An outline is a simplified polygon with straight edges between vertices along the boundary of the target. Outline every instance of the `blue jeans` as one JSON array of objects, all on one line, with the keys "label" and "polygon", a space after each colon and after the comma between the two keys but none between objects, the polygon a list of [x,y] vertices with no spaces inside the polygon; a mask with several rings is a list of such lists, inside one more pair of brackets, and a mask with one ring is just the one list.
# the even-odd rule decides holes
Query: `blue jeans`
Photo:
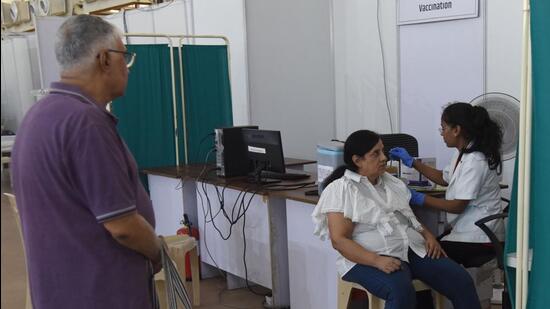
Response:
[{"label": "blue jeans", "polygon": [[412,279],[419,279],[450,300],[455,309],[477,309],[481,308],[476,290],[472,279],[465,269],[455,262],[447,258],[434,259],[427,257],[421,258],[409,249],[408,255],[409,263],[402,262],[402,269],[389,274],[383,272],[374,267],[357,264],[342,277],[343,280],[358,283],[374,295],[386,301],[385,309],[414,309],[416,304],[416,294],[412,283]]}]

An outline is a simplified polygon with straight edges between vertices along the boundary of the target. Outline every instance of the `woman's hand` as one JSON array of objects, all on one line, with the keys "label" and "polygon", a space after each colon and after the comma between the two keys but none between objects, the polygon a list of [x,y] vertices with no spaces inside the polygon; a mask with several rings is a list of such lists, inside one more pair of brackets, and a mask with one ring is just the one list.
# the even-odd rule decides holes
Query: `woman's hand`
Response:
[{"label": "woman's hand", "polygon": [[447,256],[445,252],[438,241],[437,240],[430,232],[425,229],[423,235],[425,239],[425,245],[428,257],[434,258],[447,257]]},{"label": "woman's hand", "polygon": [[382,256],[377,256],[374,262],[374,266],[378,269],[388,274],[389,274],[398,270],[401,269],[401,261],[398,259],[392,257]]}]

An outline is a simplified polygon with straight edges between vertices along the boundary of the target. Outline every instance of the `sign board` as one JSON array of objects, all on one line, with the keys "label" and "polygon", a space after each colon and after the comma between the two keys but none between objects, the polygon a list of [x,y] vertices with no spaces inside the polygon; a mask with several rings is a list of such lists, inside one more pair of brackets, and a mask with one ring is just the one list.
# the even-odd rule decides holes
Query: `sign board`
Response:
[{"label": "sign board", "polygon": [[398,25],[414,24],[440,21],[458,19],[473,18],[478,17],[479,11],[479,0],[404,0],[400,0],[398,4]]}]

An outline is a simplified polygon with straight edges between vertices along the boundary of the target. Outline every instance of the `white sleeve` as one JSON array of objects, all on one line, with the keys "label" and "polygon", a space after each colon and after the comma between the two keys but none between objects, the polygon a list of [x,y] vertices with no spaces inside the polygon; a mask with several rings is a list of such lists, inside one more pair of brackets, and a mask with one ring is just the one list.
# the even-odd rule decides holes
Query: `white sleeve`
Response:
[{"label": "white sleeve", "polygon": [[454,189],[455,194],[454,198],[460,200],[473,200],[477,198],[483,183],[484,176],[488,168],[486,161],[478,160],[472,160],[462,166],[459,172],[460,174],[456,175],[455,181],[453,185],[457,188]]}]

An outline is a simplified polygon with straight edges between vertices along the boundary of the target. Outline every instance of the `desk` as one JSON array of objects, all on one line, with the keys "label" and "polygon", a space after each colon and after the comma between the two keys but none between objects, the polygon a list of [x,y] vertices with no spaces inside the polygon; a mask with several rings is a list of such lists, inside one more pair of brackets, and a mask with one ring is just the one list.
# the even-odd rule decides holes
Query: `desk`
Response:
[{"label": "desk", "polygon": [[[336,264],[337,252],[332,247],[330,241],[322,241],[313,234],[314,228],[311,215],[318,200],[318,196],[306,196],[304,192],[312,189],[308,188],[289,191],[278,191],[262,192],[253,198],[246,216],[247,265],[249,280],[271,289],[273,294],[273,303],[279,307],[332,309],[337,307],[337,279]],[[179,167],[165,167],[142,170],[148,175],[151,196],[157,222],[156,233],[167,235],[173,234],[180,226],[179,222],[185,212],[193,223],[198,224],[200,236],[199,245],[201,261],[212,266],[216,264],[223,270],[238,277],[244,278],[242,224],[242,220],[234,226],[232,234],[228,241],[223,241],[211,225],[204,223],[204,212],[197,189],[204,183],[208,184],[206,189],[210,197],[216,197],[216,202],[213,206],[214,213],[218,208],[215,186],[220,189],[226,186],[225,199],[227,205],[236,200],[240,192],[251,186],[241,178],[224,179],[211,174],[199,182],[195,181],[203,169],[203,165],[191,165]],[[228,222],[217,217],[214,222],[227,234]],[[214,261],[208,255],[204,244],[208,245]],[[421,219],[424,224],[428,225],[425,220]]]},{"label": "desk", "polygon": [[[246,182],[244,178],[219,178],[213,172],[213,165],[206,165],[197,164],[177,167],[165,167],[145,169],[141,171],[148,175],[150,193],[155,213],[157,234],[172,235],[179,227],[184,212],[194,224],[198,225],[200,234],[199,247],[201,262],[218,267],[228,273],[241,278],[246,277],[243,261],[244,244],[242,218],[233,227],[231,237],[223,241],[211,224],[205,222],[205,213],[209,212],[204,199],[203,184],[211,200],[212,212],[216,213],[219,209],[216,188],[221,191],[225,187],[225,205],[229,212],[244,190],[257,191],[258,186]],[[272,290],[272,300],[275,307],[288,307],[290,303],[286,215],[284,191],[270,192],[261,191],[252,198],[246,216],[246,260],[249,281],[259,284]],[[220,215],[213,220],[224,236],[228,235],[229,225],[224,216]],[[305,160],[286,160],[293,167],[313,162]],[[196,180],[202,172],[207,170],[212,172]],[[246,201],[252,196],[248,194]]]}]

